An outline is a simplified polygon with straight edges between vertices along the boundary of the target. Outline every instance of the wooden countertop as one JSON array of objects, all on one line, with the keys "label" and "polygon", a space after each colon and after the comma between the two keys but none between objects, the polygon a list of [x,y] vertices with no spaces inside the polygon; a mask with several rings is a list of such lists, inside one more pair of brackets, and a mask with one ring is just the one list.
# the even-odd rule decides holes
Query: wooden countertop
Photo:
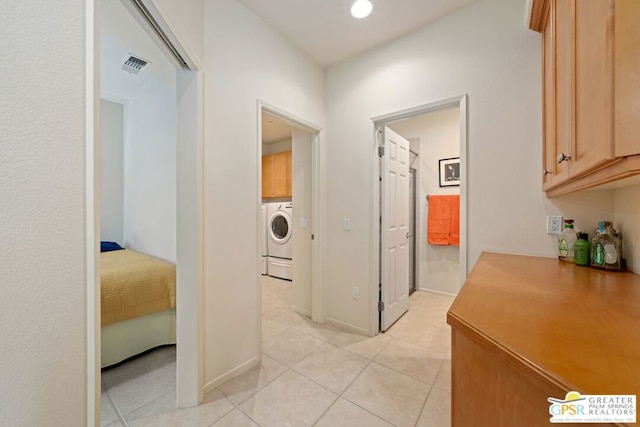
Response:
[{"label": "wooden countertop", "polygon": [[607,272],[560,262],[556,259],[488,253],[483,252],[447,314],[447,323],[468,336],[478,335],[565,390],[574,390],[584,394],[634,394],[640,397],[640,276],[627,272]]}]

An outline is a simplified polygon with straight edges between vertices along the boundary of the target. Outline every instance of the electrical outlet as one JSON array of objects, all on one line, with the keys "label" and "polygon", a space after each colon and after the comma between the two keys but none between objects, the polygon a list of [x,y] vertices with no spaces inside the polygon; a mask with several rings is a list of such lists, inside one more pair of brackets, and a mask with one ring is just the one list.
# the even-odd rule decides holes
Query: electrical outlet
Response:
[{"label": "electrical outlet", "polygon": [[547,216],[546,227],[546,233],[549,234],[560,234],[562,231],[562,216]]},{"label": "electrical outlet", "polygon": [[359,287],[357,286],[353,286],[352,289],[352,297],[355,299],[359,299],[360,294],[359,293]]}]

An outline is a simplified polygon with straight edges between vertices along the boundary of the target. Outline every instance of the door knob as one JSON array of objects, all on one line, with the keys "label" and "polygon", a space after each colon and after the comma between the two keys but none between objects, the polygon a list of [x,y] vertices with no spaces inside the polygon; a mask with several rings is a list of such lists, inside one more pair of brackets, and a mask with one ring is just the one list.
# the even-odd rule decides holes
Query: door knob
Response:
[{"label": "door knob", "polygon": [[571,159],[571,155],[569,154],[560,153],[559,155],[558,153],[557,160],[556,158],[558,164],[562,163],[563,161],[567,161]]}]

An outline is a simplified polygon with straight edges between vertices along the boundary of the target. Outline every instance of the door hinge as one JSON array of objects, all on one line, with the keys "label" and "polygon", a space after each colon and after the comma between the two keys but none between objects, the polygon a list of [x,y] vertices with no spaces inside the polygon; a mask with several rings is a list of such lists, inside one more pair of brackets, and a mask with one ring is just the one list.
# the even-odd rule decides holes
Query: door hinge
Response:
[{"label": "door hinge", "polygon": [[379,146],[378,149],[378,153],[379,157],[383,157],[385,152],[384,147],[385,146]]},{"label": "door hinge", "polygon": [[314,234],[311,235],[311,240],[314,240]]},{"label": "door hinge", "polygon": [[384,303],[383,301],[379,301],[378,306],[378,310],[380,311],[384,311]]}]

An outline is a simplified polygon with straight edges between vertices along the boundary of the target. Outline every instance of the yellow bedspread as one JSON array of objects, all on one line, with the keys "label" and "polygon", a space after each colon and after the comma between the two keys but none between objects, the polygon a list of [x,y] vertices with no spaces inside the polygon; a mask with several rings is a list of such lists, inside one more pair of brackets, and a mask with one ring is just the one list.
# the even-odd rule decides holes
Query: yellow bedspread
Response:
[{"label": "yellow bedspread", "polygon": [[101,253],[101,325],[105,326],[117,322],[142,316],[175,307],[176,299],[176,270],[174,265],[156,258],[127,249]]}]

